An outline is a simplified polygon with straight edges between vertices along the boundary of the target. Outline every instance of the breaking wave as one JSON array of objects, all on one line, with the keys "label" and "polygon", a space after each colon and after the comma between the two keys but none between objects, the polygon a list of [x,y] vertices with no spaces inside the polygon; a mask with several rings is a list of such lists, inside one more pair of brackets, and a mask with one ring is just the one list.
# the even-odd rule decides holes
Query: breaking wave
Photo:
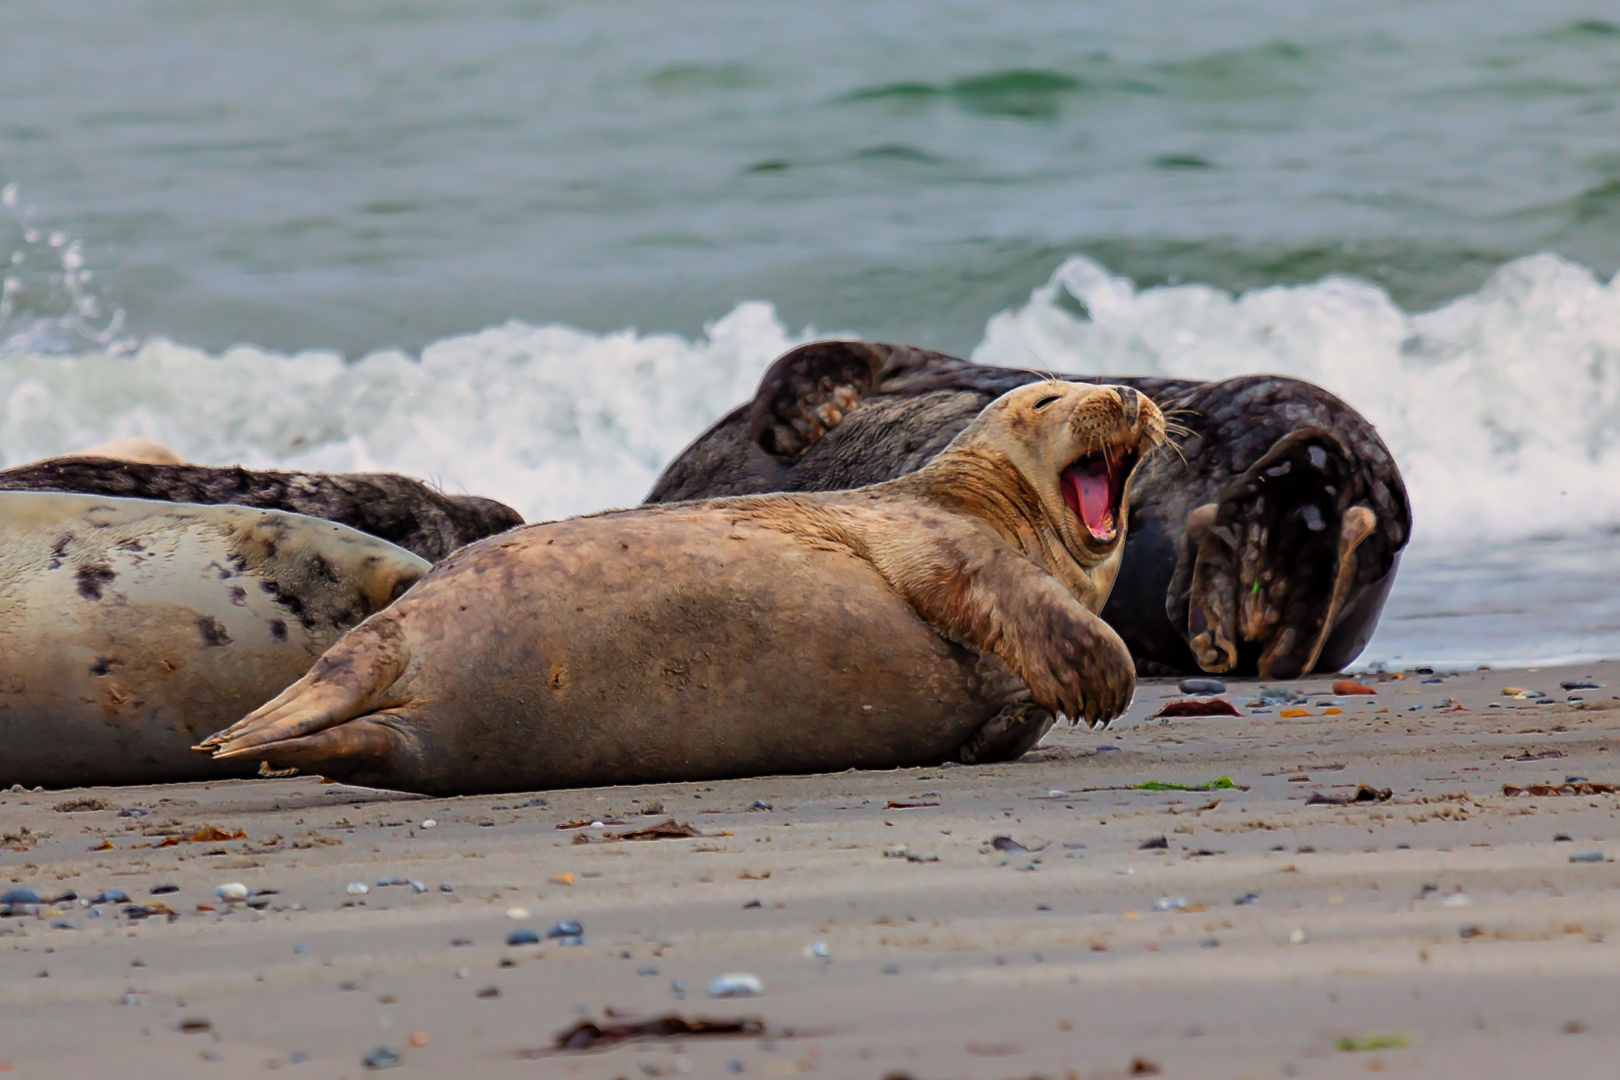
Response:
[{"label": "breaking wave", "polygon": [[[666,461],[726,410],[746,399],[769,361],[815,331],[788,329],[767,302],[746,302],[694,339],[628,330],[604,334],[515,322],[435,342],[418,356],[383,350],[349,363],[334,352],[280,354],[245,345],[214,355],[167,339],[97,344],[63,355],[59,345],[41,349],[38,332],[14,333],[0,347],[0,461],[13,464],[126,435],[153,437],[195,461],[320,470],[395,470],[510,502],[532,520],[639,502]],[[1479,290],[1425,313],[1405,313],[1381,289],[1350,277],[1234,295],[1197,284],[1140,289],[1086,257],[1071,257],[1023,307],[993,316],[973,357],[981,362],[1083,373],[1153,374],[1211,379],[1258,371],[1288,374],[1323,384],[1370,417],[1394,452],[1411,490],[1418,547],[1620,529],[1620,284],[1545,253],[1509,262]]]}]

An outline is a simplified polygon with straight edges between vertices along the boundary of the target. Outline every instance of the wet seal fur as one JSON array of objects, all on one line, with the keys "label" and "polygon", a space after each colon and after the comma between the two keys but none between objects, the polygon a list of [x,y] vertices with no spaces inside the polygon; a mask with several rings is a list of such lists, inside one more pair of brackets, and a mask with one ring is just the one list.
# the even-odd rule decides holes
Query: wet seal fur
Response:
[{"label": "wet seal fur", "polygon": [[[1339,669],[1359,654],[1375,627],[1412,528],[1408,498],[1395,461],[1370,423],[1337,397],[1308,382],[1277,376],[1248,376],[1209,382],[1170,379],[1064,376],[1131,386],[1152,399],[1183,432],[1175,453],[1157,454],[1132,484],[1131,530],[1119,580],[1102,615],[1127,643],[1142,675],[1224,672],[1282,678]],[[825,340],[801,346],[778,359],[766,373],[753,400],[726,415],[671,462],[648,497],[649,504],[765,492],[826,491],[877,483],[921,468],[998,395],[1044,377],[1036,373],[987,366],[908,346]]]},{"label": "wet seal fur", "polygon": [[[535,525],[474,544],[446,560],[396,604],[349,633],[288,691],[200,746],[220,759],[294,767],[361,784],[445,795],[1012,758],[1034,745],[1059,713],[1104,724],[1129,705],[1135,676],[1123,642],[1097,617],[1118,566],[1131,468],[1163,438],[1159,411],[1133,391],[1053,382],[1016,390],[992,405],[927,467],[912,475],[861,490],[810,495],[771,495],[643,508]],[[1105,472],[1109,506],[1096,499]]]},{"label": "wet seal fur", "polygon": [[0,471],[0,490],[66,492],[209,505],[236,505],[295,513],[336,522],[391,543],[434,563],[461,546],[522,524],[522,517],[509,507],[489,499],[444,494],[417,480],[393,474],[333,474],[253,470],[237,466],[206,466],[118,458],[90,453],[53,458]]},{"label": "wet seal fur", "polygon": [[210,762],[189,750],[199,739],[226,726],[300,676],[343,631],[386,606],[429,570],[426,560],[345,527],[297,515],[236,507],[185,506],[72,494],[0,492],[0,785],[64,786],[169,782],[252,774],[241,762]]}]

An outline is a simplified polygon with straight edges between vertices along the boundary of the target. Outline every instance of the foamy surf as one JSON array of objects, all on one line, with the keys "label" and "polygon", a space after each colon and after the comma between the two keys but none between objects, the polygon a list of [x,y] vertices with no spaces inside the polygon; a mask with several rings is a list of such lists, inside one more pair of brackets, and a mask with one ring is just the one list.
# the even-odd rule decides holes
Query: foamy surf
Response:
[{"label": "foamy surf", "polygon": [[97,351],[66,357],[31,353],[0,359],[0,454],[8,465],[123,436],[142,436],[164,442],[190,461],[323,471],[394,471],[430,479],[447,490],[499,498],[537,520],[638,503],[667,461],[726,409],[748,398],[769,362],[801,340],[783,327],[769,303],[743,303],[694,341],[667,334],[592,334],[561,326],[534,327],[515,322],[434,343],[418,358],[386,350],[349,363],[333,353],[276,354],[245,345],[216,356],[160,338],[124,357]]},{"label": "foamy surf", "polygon": [[[1363,661],[1531,662],[1620,653],[1620,629],[1607,614],[1620,588],[1600,566],[1620,523],[1620,288],[1553,254],[1505,264],[1481,289],[1427,313],[1405,313],[1379,288],[1347,277],[1233,295],[1201,284],[1141,289],[1083,256],[1070,259],[1022,307],[993,317],[973,358],[982,362],[1076,373],[1158,374],[1207,379],[1257,372],[1291,374],[1327,386],[1371,418],[1395,453],[1413,496],[1414,537],[1389,614]],[[772,359],[816,332],[787,328],[768,302],[741,303],[695,339],[627,330],[606,334],[517,322],[440,340],[417,357],[385,350],[349,363],[333,352],[279,354],[244,345],[216,355],[163,339],[59,355],[16,337],[0,358],[0,460],[11,465],[126,435],[157,439],[194,461],[309,470],[388,470],[429,478],[447,490],[498,497],[536,520],[637,503],[672,456],[728,409],[745,400]],[[1501,580],[1516,551],[1546,564],[1544,576],[1531,564],[1516,586]],[[1551,617],[1545,601],[1572,590],[1589,601]],[[1558,536],[1571,546],[1547,557]]]},{"label": "foamy surf", "polygon": [[1140,290],[1086,257],[1068,259],[1023,308],[994,316],[973,359],[999,365],[1214,379],[1261,371],[1296,376],[1331,389],[1373,421],[1397,458],[1411,493],[1417,549],[1620,526],[1620,280],[1602,283],[1585,268],[1546,253],[1507,263],[1479,290],[1427,313],[1405,313],[1381,289],[1357,280],[1333,276],[1311,285],[1259,289],[1237,297],[1199,284]]}]

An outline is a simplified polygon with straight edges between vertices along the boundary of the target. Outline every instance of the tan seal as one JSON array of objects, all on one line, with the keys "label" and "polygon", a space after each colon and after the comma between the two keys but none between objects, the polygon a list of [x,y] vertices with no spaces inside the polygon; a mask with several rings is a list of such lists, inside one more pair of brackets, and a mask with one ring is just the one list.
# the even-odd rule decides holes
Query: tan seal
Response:
[{"label": "tan seal", "polygon": [[362,784],[436,793],[467,793],[994,759],[1022,754],[1050,726],[1055,712],[1104,724],[1127,707],[1135,682],[1124,643],[1097,616],[1119,566],[1130,478],[1137,462],[1162,440],[1163,418],[1151,402],[1130,389],[1050,382],[1020,388],[995,401],[925,469],[900,479],[848,492],[752,496],[623,511],[527,527],[474,544],[450,557],[396,604],[349,633],[283,694],[200,746],[220,758],[303,768]]},{"label": "tan seal", "polygon": [[96,458],[127,462],[147,464],[176,465],[185,464],[184,459],[171,449],[153,440],[134,436],[116,438],[66,456],[73,458]]},{"label": "tan seal", "polygon": [[189,750],[200,738],[221,729],[304,673],[345,630],[382,608],[427,572],[429,563],[405,551],[340,525],[287,513],[230,506],[193,506],[61,493],[0,492],[0,785],[58,786],[176,781],[241,774],[242,762],[210,762]]}]

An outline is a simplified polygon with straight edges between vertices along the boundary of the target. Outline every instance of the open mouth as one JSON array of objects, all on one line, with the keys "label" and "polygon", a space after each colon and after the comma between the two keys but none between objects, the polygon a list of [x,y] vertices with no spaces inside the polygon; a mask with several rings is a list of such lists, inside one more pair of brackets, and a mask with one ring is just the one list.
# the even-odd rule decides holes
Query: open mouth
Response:
[{"label": "open mouth", "polygon": [[1082,456],[1061,472],[1060,485],[1066,503],[1094,540],[1106,544],[1118,536],[1124,487],[1136,460],[1136,452],[1120,447],[1106,447]]}]

